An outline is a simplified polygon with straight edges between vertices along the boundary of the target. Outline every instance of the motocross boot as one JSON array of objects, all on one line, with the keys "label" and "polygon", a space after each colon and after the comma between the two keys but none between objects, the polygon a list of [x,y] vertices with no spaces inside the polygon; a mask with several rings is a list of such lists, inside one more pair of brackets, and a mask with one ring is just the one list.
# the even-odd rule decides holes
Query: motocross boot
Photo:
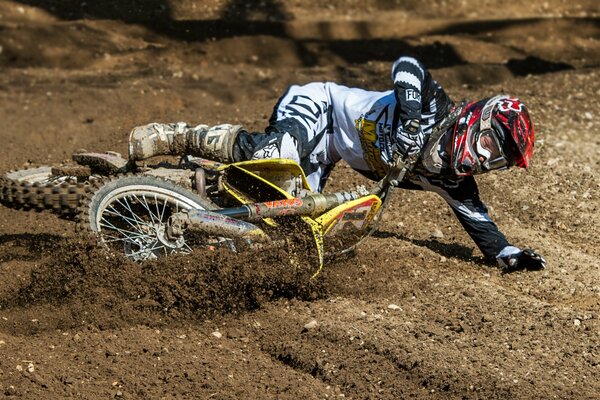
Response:
[{"label": "motocross boot", "polygon": [[233,162],[233,146],[238,135],[244,128],[239,125],[224,124],[211,127],[204,125],[191,126],[186,123],[181,122],[174,124],[167,124],[153,123],[135,128],[131,131],[129,139],[129,160],[141,160],[159,155],[191,155],[209,159],[220,162]]}]

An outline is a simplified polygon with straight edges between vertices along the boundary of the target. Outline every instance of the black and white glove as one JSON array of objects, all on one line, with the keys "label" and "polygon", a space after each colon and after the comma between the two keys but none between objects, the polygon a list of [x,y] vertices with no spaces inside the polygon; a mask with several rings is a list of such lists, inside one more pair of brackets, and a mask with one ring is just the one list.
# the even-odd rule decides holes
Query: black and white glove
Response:
[{"label": "black and white glove", "polygon": [[531,249],[527,249],[521,250],[512,246],[508,246],[507,248],[503,249],[497,257],[498,263],[503,270],[503,271],[508,273],[521,270],[536,271],[544,269],[547,261],[538,253]]},{"label": "black and white glove", "polygon": [[418,119],[407,120],[403,126],[399,126],[396,133],[396,151],[405,156],[412,155],[420,152],[424,144],[425,137]]}]

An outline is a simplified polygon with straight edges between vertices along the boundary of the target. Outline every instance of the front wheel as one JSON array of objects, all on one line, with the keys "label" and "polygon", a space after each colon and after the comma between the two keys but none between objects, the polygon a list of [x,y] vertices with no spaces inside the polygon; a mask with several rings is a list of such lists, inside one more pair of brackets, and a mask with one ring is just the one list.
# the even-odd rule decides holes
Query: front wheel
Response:
[{"label": "front wheel", "polygon": [[179,253],[190,253],[198,243],[195,238],[185,235],[173,240],[169,239],[166,234],[167,221],[171,215],[183,210],[198,209],[214,209],[215,207],[211,202],[172,182],[149,176],[125,176],[105,183],[89,196],[84,204],[80,222],[87,228],[99,235],[103,244],[116,251],[123,252],[128,258],[137,261],[143,261]]}]

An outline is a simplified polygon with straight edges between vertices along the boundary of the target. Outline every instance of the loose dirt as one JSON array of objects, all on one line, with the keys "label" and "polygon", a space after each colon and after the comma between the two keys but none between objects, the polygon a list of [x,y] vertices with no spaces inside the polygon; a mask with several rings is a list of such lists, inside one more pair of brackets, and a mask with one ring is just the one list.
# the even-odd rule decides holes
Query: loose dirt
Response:
[{"label": "loose dirt", "polygon": [[[168,260],[137,264],[109,254],[75,231],[75,221],[47,213],[0,208],[0,396],[20,398],[308,398],[444,398],[597,398],[600,391],[600,266],[599,257],[600,196],[600,8],[596,0],[531,2],[449,1],[336,0],[323,7],[319,1],[101,1],[5,0],[0,3],[0,171],[60,162],[77,149],[126,152],[127,135],[133,126],[152,122],[240,123],[253,130],[263,130],[275,102],[289,84],[325,80],[376,90],[389,89],[391,62],[401,54],[418,55],[454,99],[484,97],[507,91],[527,102],[536,125],[537,141],[533,166],[528,172],[511,170],[480,177],[480,191],[499,227],[515,245],[535,248],[548,259],[546,271],[505,274],[485,262],[443,201],[433,194],[398,190],[379,230],[352,255],[329,263],[317,281],[310,281],[311,269],[290,266],[285,254],[198,252]],[[346,188],[367,182],[343,164],[335,169],[327,190]]]}]

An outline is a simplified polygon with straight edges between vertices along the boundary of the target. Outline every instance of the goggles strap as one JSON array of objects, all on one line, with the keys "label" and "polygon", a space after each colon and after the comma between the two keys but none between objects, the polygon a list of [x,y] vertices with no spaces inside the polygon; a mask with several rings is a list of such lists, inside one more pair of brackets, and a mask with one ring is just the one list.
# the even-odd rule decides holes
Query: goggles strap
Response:
[{"label": "goggles strap", "polygon": [[498,95],[493,97],[487,101],[483,108],[480,119],[480,131],[484,131],[492,128],[492,114],[495,108],[500,102],[502,100],[510,98],[506,95]]}]

